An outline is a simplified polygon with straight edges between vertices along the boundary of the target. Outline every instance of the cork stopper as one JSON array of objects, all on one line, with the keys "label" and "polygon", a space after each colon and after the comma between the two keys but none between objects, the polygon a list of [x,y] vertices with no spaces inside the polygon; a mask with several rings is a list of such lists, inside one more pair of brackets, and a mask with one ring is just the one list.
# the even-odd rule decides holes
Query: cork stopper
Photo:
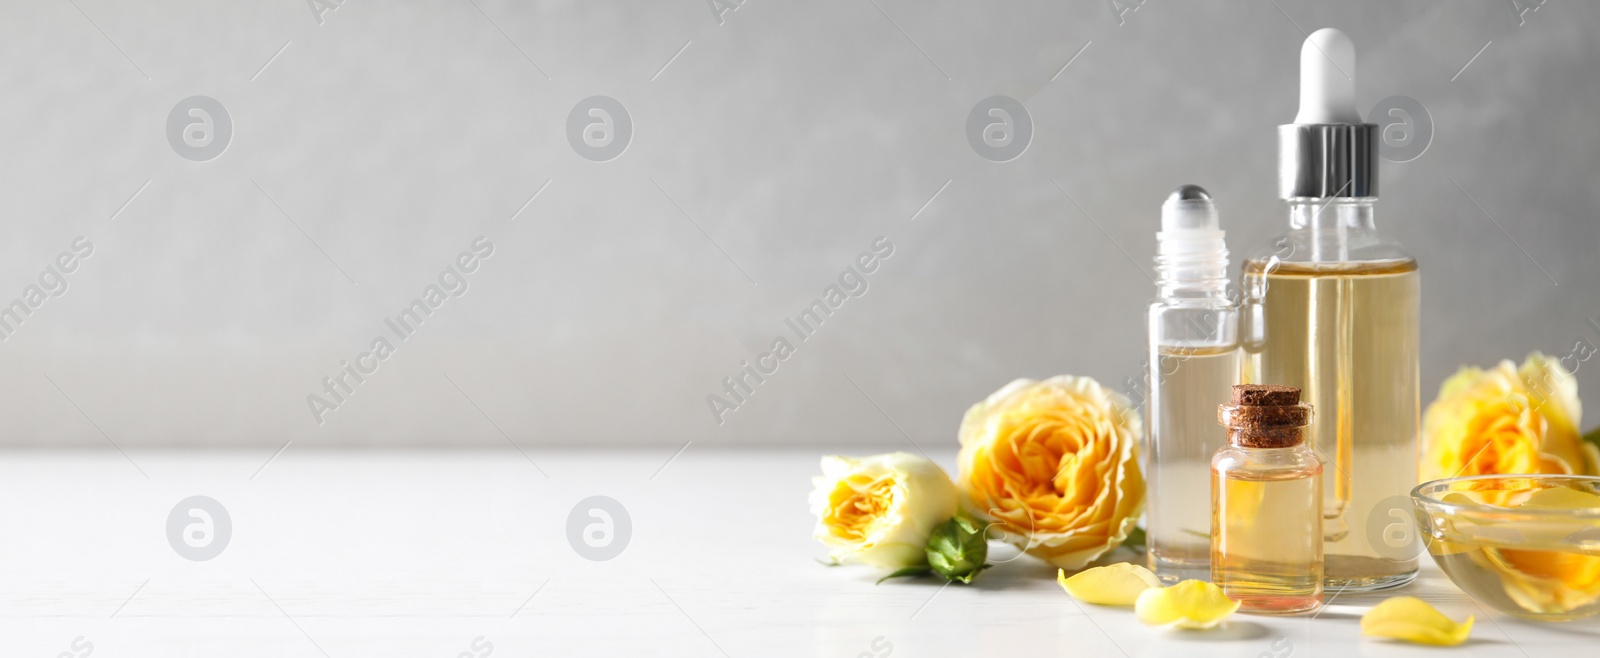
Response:
[{"label": "cork stopper", "polygon": [[1250,448],[1282,448],[1301,444],[1304,439],[1303,428],[1310,424],[1312,416],[1311,405],[1300,403],[1301,390],[1295,387],[1271,385],[1234,385],[1232,389],[1230,403],[1218,406],[1218,422],[1227,428],[1230,443],[1236,446]]},{"label": "cork stopper", "polygon": [[1299,388],[1289,386],[1273,385],[1236,385],[1232,387],[1231,405],[1258,406],[1284,406],[1297,405],[1300,401],[1301,392]]}]

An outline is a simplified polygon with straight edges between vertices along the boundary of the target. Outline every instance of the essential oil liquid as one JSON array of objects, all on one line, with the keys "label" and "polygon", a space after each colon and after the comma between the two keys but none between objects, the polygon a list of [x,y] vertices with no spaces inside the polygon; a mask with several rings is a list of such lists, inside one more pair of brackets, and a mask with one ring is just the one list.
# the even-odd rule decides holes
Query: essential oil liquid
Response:
[{"label": "essential oil liquid", "polygon": [[1212,488],[1215,513],[1212,543],[1212,578],[1229,598],[1240,602],[1242,611],[1265,614],[1292,614],[1315,609],[1320,603],[1323,586],[1323,546],[1316,531],[1322,517],[1320,464],[1302,472],[1277,472],[1267,475],[1235,470],[1213,476]]},{"label": "essential oil liquid", "polygon": [[1515,542],[1493,544],[1467,539],[1459,541],[1433,540],[1434,557],[1453,582],[1475,599],[1499,610],[1520,611],[1519,616],[1545,621],[1561,621],[1583,618],[1600,611],[1600,549],[1581,551],[1570,543],[1557,540],[1543,544],[1520,538]]},{"label": "essential oil liquid", "polygon": [[1197,493],[1208,490],[1212,455],[1226,443],[1224,428],[1216,423],[1217,404],[1228,397],[1229,388],[1240,381],[1240,351],[1234,347],[1190,347],[1160,346],[1157,353],[1157,371],[1161,379],[1150,386],[1151,436],[1147,485],[1147,539],[1150,567],[1162,582],[1169,585],[1185,579],[1210,580],[1211,501]]},{"label": "essential oil liquid", "polygon": [[1323,263],[1276,263],[1270,273],[1265,261],[1251,260],[1244,265],[1245,289],[1263,302],[1249,305],[1251,330],[1242,332],[1246,352],[1244,378],[1248,382],[1302,387],[1306,401],[1319,411],[1305,437],[1327,463],[1324,514],[1327,586],[1331,588],[1365,590],[1405,584],[1416,576],[1417,559],[1391,559],[1401,547],[1385,545],[1384,529],[1404,519],[1389,519],[1392,497],[1402,501],[1417,481],[1416,443],[1419,424],[1418,362],[1419,322],[1419,279],[1414,259],[1392,261]]}]

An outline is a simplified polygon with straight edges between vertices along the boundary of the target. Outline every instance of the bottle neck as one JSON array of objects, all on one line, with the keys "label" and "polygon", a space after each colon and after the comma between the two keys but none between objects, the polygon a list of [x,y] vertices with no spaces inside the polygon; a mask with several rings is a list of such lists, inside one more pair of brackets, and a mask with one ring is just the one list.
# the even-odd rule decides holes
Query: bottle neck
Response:
[{"label": "bottle neck", "polygon": [[1299,197],[1286,200],[1289,208],[1291,227],[1296,229],[1309,228],[1313,230],[1358,229],[1375,230],[1374,207],[1377,197]]},{"label": "bottle neck", "polygon": [[1229,301],[1227,288],[1229,279],[1225,276],[1196,279],[1181,279],[1163,275],[1158,264],[1158,295],[1161,300],[1181,301],[1188,300],[1224,303]]},{"label": "bottle neck", "polygon": [[1294,230],[1307,232],[1311,261],[1349,261],[1349,245],[1353,234],[1375,232],[1374,213],[1375,197],[1336,197],[1322,198],[1298,197],[1287,200],[1291,226]]},{"label": "bottle neck", "polygon": [[1155,259],[1155,268],[1159,295],[1162,299],[1185,300],[1223,300],[1227,299],[1228,273],[1228,253],[1222,239],[1218,238],[1205,244],[1203,248],[1182,248],[1190,245],[1179,245],[1162,241]]}]

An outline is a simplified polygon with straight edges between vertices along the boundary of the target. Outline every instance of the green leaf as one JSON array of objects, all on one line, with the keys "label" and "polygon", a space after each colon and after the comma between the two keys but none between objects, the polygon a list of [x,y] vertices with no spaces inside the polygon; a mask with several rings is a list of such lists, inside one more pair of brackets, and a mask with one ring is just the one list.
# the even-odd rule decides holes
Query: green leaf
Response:
[{"label": "green leaf", "polygon": [[1132,548],[1137,547],[1143,548],[1147,542],[1145,530],[1136,526],[1129,534],[1123,544],[1124,547]]},{"label": "green leaf", "polygon": [[903,568],[891,573],[878,580],[876,584],[880,584],[887,580],[898,577],[917,577],[929,574],[933,571],[928,565],[917,565]]},{"label": "green leaf", "polygon": [[1583,436],[1583,439],[1595,445],[1597,449],[1600,449],[1600,427],[1596,427],[1587,434]]}]

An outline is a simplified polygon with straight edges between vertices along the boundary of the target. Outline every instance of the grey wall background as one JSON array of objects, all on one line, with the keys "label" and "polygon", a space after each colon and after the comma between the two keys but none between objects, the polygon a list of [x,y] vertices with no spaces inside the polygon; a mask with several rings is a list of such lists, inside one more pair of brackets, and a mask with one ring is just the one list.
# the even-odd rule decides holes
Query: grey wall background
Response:
[{"label": "grey wall background", "polygon": [[[319,17],[304,1],[239,2],[64,0],[0,5],[0,298],[18,297],[80,234],[96,245],[60,297],[48,298],[0,347],[5,445],[426,444],[532,445],[703,444],[904,445],[899,428],[926,445],[950,443],[965,408],[1014,377],[1077,373],[1118,385],[1138,372],[1158,204],[1179,183],[1202,183],[1218,197],[1235,254],[1266,241],[1285,224],[1275,193],[1275,127],[1295,114],[1298,49],[1306,31],[1334,25],[1356,39],[1361,109],[1395,94],[1419,99],[1435,123],[1430,148],[1412,163],[1383,165],[1380,223],[1421,259],[1424,291],[1424,401],[1457,366],[1600,343],[1600,185],[1599,5],[1551,1],[1519,16],[1509,2],[1144,2],[1019,2],[749,0],[718,17],[707,0],[346,2]],[[896,245],[862,297],[850,300],[719,427],[704,398],[770,342],[879,235]],[[305,398],[388,329],[384,326],[480,234],[496,245],[462,298],[451,299],[318,427]],[[978,101],[999,94],[1024,103],[1036,129],[1028,150],[1006,164],[980,158],[966,140],[966,117]],[[612,96],[630,113],[636,133],[620,158],[591,163],[567,143],[566,116],[582,98]],[[180,158],[166,137],[167,116],[182,98],[214,97],[234,123],[228,149],[207,163]],[[1580,366],[1580,384],[1600,422],[1600,359]]]}]

